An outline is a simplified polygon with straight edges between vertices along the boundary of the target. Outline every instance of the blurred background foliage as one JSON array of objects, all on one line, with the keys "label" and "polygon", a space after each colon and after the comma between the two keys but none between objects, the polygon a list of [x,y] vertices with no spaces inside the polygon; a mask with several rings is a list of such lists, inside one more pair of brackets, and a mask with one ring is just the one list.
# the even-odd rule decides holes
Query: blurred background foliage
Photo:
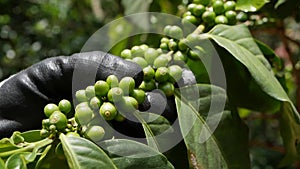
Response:
[{"label": "blurred background foliage", "polygon": [[[84,44],[92,34],[104,25],[117,18],[134,13],[150,11],[153,12],[162,12],[179,16],[186,10],[184,4],[188,3],[188,0],[102,0],[30,0],[18,1],[0,0],[0,81],[19,71],[43,59],[59,55],[69,55],[73,53],[79,52]],[[258,12],[248,15],[249,19],[248,25],[255,37],[269,45],[276,53],[280,58],[276,60],[272,60],[274,71],[276,76],[285,80],[286,88],[291,99],[292,99],[299,110],[300,106],[300,25],[300,17],[299,0],[292,1],[278,0],[272,0]],[[270,169],[275,168],[285,152],[280,135],[278,118],[278,114],[265,114],[248,110],[241,109],[240,114],[250,128],[250,140],[252,168],[261,168]],[[161,37],[156,35],[138,35],[124,40],[115,46],[110,52],[114,54],[119,54],[122,49],[145,43],[156,48]],[[110,38],[118,38],[118,34],[126,33],[132,29],[116,25],[110,28],[109,33]],[[286,168],[297,168],[298,165]]]}]

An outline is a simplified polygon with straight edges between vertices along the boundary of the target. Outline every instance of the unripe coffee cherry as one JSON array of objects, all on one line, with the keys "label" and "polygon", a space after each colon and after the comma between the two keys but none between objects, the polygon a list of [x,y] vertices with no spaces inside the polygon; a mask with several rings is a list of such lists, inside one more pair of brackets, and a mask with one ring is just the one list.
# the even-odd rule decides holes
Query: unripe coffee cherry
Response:
[{"label": "unripe coffee cherry", "polygon": [[215,19],[215,23],[218,24],[227,24],[228,23],[228,19],[224,16],[222,15],[218,15]]},{"label": "unripe coffee cherry", "polygon": [[172,96],[174,93],[174,87],[173,83],[169,82],[164,82],[166,83],[162,83],[158,85],[158,88],[163,91],[163,92],[166,96],[167,97]]},{"label": "unripe coffee cherry", "polygon": [[167,66],[169,61],[167,57],[161,56],[157,57],[154,61],[153,67],[154,66],[156,68],[162,67],[166,67]]},{"label": "unripe coffee cherry", "polygon": [[[152,48],[149,48],[149,50],[148,48],[144,54],[144,57],[147,62],[149,65],[153,65],[155,59],[159,56],[159,52],[156,50]],[[167,42],[162,42],[165,43]]]},{"label": "unripe coffee cherry", "polygon": [[221,0],[215,0],[213,3],[213,11],[214,11],[216,15],[223,14],[225,10],[223,1]]},{"label": "unripe coffee cherry", "polygon": [[135,82],[133,78],[131,77],[124,77],[124,79],[123,77],[119,83],[119,87],[123,90],[124,95],[127,95],[132,92],[135,87]]},{"label": "unripe coffee cherry", "polygon": [[123,113],[124,112],[130,113],[136,111],[138,108],[138,103],[136,99],[130,96],[125,96],[124,95],[123,100],[121,104],[121,107],[120,107]]},{"label": "unripe coffee cherry", "polygon": [[200,4],[199,4],[195,6],[192,12],[195,16],[200,17],[201,17],[204,12],[206,11],[205,6],[204,6]]},{"label": "unripe coffee cherry", "polygon": [[189,16],[186,16],[182,19],[182,23],[183,25],[190,24],[198,25],[198,21],[196,17],[192,15],[187,15]]},{"label": "unripe coffee cherry", "polygon": [[119,87],[114,87],[110,89],[107,95],[107,99],[111,102],[116,102],[114,103],[121,101],[124,95],[123,90]]},{"label": "unripe coffee cherry", "polygon": [[131,96],[135,98],[137,100],[138,104],[140,104],[144,102],[146,95],[144,91],[140,89],[134,89],[132,93],[131,92]]},{"label": "unripe coffee cherry", "polygon": [[226,3],[225,1],[224,7],[225,11],[228,11],[233,10],[234,11],[235,10],[236,2],[234,1],[227,1]]},{"label": "unripe coffee cherry", "polygon": [[64,113],[65,114],[69,113],[71,111],[72,107],[71,103],[69,103],[71,102],[65,99],[64,99],[60,101],[58,106],[60,111]]},{"label": "unripe coffee cherry", "polygon": [[96,82],[94,86],[95,90],[95,94],[98,96],[102,96],[102,97],[107,95],[108,91],[110,87],[109,87],[108,83],[102,80],[100,80]]},{"label": "unripe coffee cherry", "polygon": [[132,58],[137,57],[143,57],[143,53],[144,53],[143,49],[139,46],[133,46],[131,49]]},{"label": "unripe coffee cherry", "polygon": [[211,11],[205,11],[202,16],[202,20],[206,23],[210,25],[213,24],[216,16],[215,12]]},{"label": "unripe coffee cherry", "polygon": [[45,116],[49,118],[52,113],[59,110],[59,108],[56,104],[51,103],[47,104],[44,108],[44,114],[47,115]]},{"label": "unripe coffee cherry", "polygon": [[106,81],[109,86],[109,88],[118,87],[119,83],[119,81],[117,77],[118,76],[113,75],[109,75],[106,80]]},{"label": "unripe coffee cherry", "polygon": [[151,81],[144,81],[140,84],[139,89],[141,89],[145,91],[151,91],[155,89],[156,89],[156,84],[154,79],[149,80]]},{"label": "unripe coffee cherry", "polygon": [[94,86],[88,86],[85,90],[85,94],[88,100],[89,100],[93,97],[95,96],[95,90]]},{"label": "unripe coffee cherry", "polygon": [[67,117],[63,113],[59,111],[54,111],[56,112],[53,112],[49,118],[50,123],[51,125],[55,125],[56,129],[60,131],[61,131],[67,127]]},{"label": "unripe coffee cherry", "polygon": [[120,53],[122,54],[120,54],[123,59],[132,59],[132,57],[131,50],[127,49],[125,49]]},{"label": "unripe coffee cherry", "polygon": [[171,39],[168,44],[169,50],[173,51],[177,51],[178,47],[177,42],[176,42],[172,39]]},{"label": "unripe coffee cherry", "polygon": [[181,80],[182,74],[182,68],[180,66],[176,65],[171,65],[173,66],[169,66],[168,69],[169,69],[170,81],[174,83],[175,82],[179,80],[180,78]]},{"label": "unripe coffee cherry", "polygon": [[110,120],[114,119],[117,114],[117,112],[116,108],[112,103],[108,102],[104,102],[100,108],[100,110],[99,111],[101,116],[106,120]]},{"label": "unripe coffee cherry", "polygon": [[168,50],[169,48],[168,47],[168,43],[161,43],[160,46],[161,49],[164,50]]},{"label": "unripe coffee cherry", "polygon": [[99,109],[102,104],[102,102],[99,98],[95,96],[96,97],[91,98],[89,104],[89,106],[93,109]]},{"label": "unripe coffee cherry", "polygon": [[[179,40],[180,39],[183,37],[183,33],[182,29],[178,26],[172,26],[169,30],[169,36],[171,37]],[[169,47],[170,49],[170,45],[169,43]]]},{"label": "unripe coffee cherry", "polygon": [[186,54],[181,52],[182,51],[177,51],[173,56],[173,61],[174,59],[175,63],[185,63],[187,60],[187,55]]},{"label": "unripe coffee cherry", "polygon": [[148,81],[154,78],[155,73],[154,69],[150,66],[148,66],[143,69],[144,79],[146,81]]},{"label": "unripe coffee cherry", "polygon": [[75,112],[75,118],[76,122],[83,126],[84,125],[86,125],[91,121],[94,116],[93,111],[89,108],[91,107],[86,106],[82,106],[78,107],[77,105]]},{"label": "unripe coffee cherry", "polygon": [[100,141],[104,138],[105,132],[105,131],[103,127],[94,125],[95,126],[90,126],[85,132],[85,136],[89,139],[95,142],[99,142]]},{"label": "unripe coffee cherry", "polygon": [[160,67],[156,70],[155,75],[155,80],[159,82],[160,83],[168,81],[169,77],[169,69],[165,67]]},{"label": "unripe coffee cherry", "polygon": [[143,68],[147,66],[148,66],[148,64],[146,60],[144,58],[140,57],[136,57],[131,60]]},{"label": "unripe coffee cherry", "polygon": [[84,102],[88,101],[87,96],[86,98],[85,90],[78,90],[75,94],[76,100],[79,102]]}]

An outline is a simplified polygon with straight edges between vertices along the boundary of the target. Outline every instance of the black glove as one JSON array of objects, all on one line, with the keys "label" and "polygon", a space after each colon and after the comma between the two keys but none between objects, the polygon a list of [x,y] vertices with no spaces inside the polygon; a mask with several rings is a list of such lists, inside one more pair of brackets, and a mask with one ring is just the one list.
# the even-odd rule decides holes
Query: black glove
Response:
[{"label": "black glove", "polygon": [[107,76],[113,74],[120,78],[127,76],[132,76],[135,80],[137,85],[139,85],[143,78],[142,68],[133,63],[112,55],[101,52],[88,52],[86,53],[81,53],[70,56],[65,56],[53,57],[42,61],[20,72],[7,80],[0,88],[0,138],[10,136],[13,131],[23,131],[41,128],[41,120],[45,118],[43,111],[43,107],[48,103],[57,103],[62,99],[72,100],[72,80],[74,68],[79,63],[85,68],[97,65],[97,71],[95,80],[102,79],[106,79]]}]

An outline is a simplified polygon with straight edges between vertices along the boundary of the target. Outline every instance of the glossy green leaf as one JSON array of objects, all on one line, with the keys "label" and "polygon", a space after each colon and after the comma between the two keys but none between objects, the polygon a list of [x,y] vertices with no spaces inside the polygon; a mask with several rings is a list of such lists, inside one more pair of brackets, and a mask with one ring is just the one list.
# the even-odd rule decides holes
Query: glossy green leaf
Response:
[{"label": "glossy green leaf", "polygon": [[113,139],[111,140],[107,140],[100,143],[100,146],[108,152],[108,154],[111,158],[118,169],[142,169],[140,168],[147,169],[172,169],[174,168],[164,155],[148,146],[131,140],[121,139]]},{"label": "glossy green leaf", "polygon": [[[286,122],[285,125],[294,124],[298,126],[300,121],[300,117],[296,109],[279,83],[272,72],[268,70],[264,64],[255,56],[254,47],[256,45],[247,27],[242,25],[232,26],[218,25],[206,35],[214,41],[217,45],[217,48],[224,66],[225,71],[228,84],[229,96],[237,106],[245,107],[251,109],[266,112],[276,112],[281,110],[282,117],[283,116],[289,117],[290,122]],[[283,141],[291,140],[295,142],[300,139],[300,135],[297,134],[296,129],[290,126],[284,127],[291,129],[289,138],[284,138],[287,136],[283,134]],[[293,154],[295,147],[291,147],[287,147],[287,154]],[[296,159],[297,155],[294,154]]]},{"label": "glossy green leaf", "polygon": [[42,140],[42,138],[40,136],[40,130],[29,130],[31,131],[22,132],[21,134],[25,141],[28,142],[36,142]]},{"label": "glossy green leaf", "polygon": [[80,169],[91,168],[116,168],[116,167],[103,150],[98,147],[97,145],[90,141],[86,139],[79,137],[68,137],[61,133],[59,137],[60,139],[63,147],[64,153],[67,159],[70,168],[76,168]]},{"label": "glossy green leaf", "polygon": [[[248,130],[245,124],[241,120],[236,112],[228,109],[226,102],[226,93],[224,89],[216,86],[205,84],[200,84],[181,88],[176,93],[176,102],[179,120],[182,132],[186,136],[184,140],[188,149],[190,164],[194,168],[198,167],[203,168],[250,168],[249,152],[248,147]],[[204,142],[200,141],[204,136],[200,134],[205,131],[213,135]],[[199,92],[198,99],[195,95],[191,98],[191,93],[195,93]],[[212,120],[216,121],[217,127],[214,127]]]},{"label": "glossy green leaf", "polygon": [[7,160],[5,164],[5,167],[8,169],[27,169],[26,161],[23,155],[18,153],[16,154],[14,154],[10,156]]},{"label": "glossy green leaf", "polygon": [[20,147],[18,147],[14,144],[13,144],[9,138],[4,138],[0,140],[0,155],[3,151],[4,152],[17,149]]},{"label": "glossy green leaf", "polygon": [[264,6],[265,4],[269,2],[269,0],[237,0],[236,7],[237,10],[241,10],[247,12],[254,12],[258,10]]},{"label": "glossy green leaf", "polygon": [[278,0],[274,7],[277,8],[281,5],[287,1],[285,0]]}]

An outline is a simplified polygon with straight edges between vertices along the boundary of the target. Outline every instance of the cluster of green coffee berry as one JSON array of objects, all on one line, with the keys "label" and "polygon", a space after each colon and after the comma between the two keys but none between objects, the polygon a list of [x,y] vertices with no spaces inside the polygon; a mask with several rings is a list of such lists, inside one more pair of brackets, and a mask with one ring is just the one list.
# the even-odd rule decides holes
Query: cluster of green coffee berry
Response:
[{"label": "cluster of green coffee berry", "polygon": [[224,24],[233,25],[237,23],[238,21],[241,22],[245,22],[248,18],[247,14],[241,11],[236,11],[236,2],[231,0],[227,1],[223,0],[193,0],[193,2],[187,6],[187,13],[186,11],[183,15],[182,23],[184,24],[188,22],[192,23],[196,25],[203,25],[205,29],[204,31],[207,31],[212,27],[217,24]]},{"label": "cluster of green coffee berry", "polygon": [[[184,55],[179,52],[175,53],[172,51],[168,51],[163,48],[157,49],[149,47],[144,44],[139,46],[134,46],[130,49],[126,49],[121,52],[121,57],[125,59],[136,63],[143,68],[144,78],[142,83],[140,84],[139,89],[146,91],[151,91],[155,89],[159,89],[168,97],[174,95],[174,85],[182,76],[182,68],[180,63],[184,63],[186,59]],[[168,40],[167,46],[173,47],[177,46],[177,41],[173,40]],[[182,30],[177,26],[169,26],[173,28],[176,32],[178,29],[181,34],[182,38]],[[173,42],[174,46],[171,46]]]},{"label": "cluster of green coffee berry", "polygon": [[70,116],[72,110],[72,106],[70,102],[64,99],[60,101],[58,105],[51,103],[47,104],[44,108],[44,113],[47,118],[42,121],[42,129],[40,132],[42,138],[49,137],[56,137],[58,133],[68,133],[68,135],[80,136],[77,132],[77,127],[76,123],[73,118],[68,119],[67,117]]}]

